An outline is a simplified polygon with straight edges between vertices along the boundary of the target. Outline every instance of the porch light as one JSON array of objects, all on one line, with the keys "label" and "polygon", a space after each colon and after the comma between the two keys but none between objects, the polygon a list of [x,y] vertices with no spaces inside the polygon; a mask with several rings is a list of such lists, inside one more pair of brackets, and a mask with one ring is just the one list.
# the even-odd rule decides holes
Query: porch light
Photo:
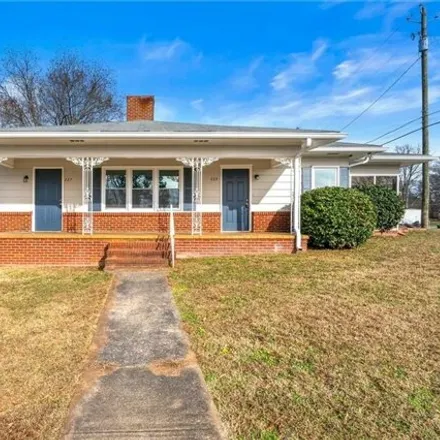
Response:
[{"label": "porch light", "polygon": [[259,180],[260,179],[260,175],[259,174],[255,174],[254,177],[255,180]]},{"label": "porch light", "polygon": [[29,176],[27,175],[26,174],[23,178],[23,182],[26,183],[28,183],[29,179]]}]

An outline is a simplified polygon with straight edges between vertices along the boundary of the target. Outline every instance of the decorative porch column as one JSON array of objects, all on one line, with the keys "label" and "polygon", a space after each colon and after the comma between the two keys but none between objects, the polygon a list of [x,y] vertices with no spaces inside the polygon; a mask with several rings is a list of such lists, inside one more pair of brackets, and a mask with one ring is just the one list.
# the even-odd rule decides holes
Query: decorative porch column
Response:
[{"label": "decorative porch column", "polygon": [[217,158],[211,157],[208,158],[192,157],[175,158],[186,166],[192,168],[192,235],[202,235],[202,208],[203,210],[202,201],[203,170],[204,167],[209,165],[218,160]]},{"label": "decorative porch column", "polygon": [[289,168],[290,170],[290,232],[295,234],[295,242],[297,250],[301,249],[300,211],[301,207],[300,205],[301,195],[301,155],[297,155],[293,158],[275,158],[274,160]]},{"label": "decorative porch column", "polygon": [[82,167],[82,200],[83,204],[82,213],[82,234],[93,234],[93,168],[101,164],[109,158],[102,157],[70,157],[66,159],[72,162],[76,165]]}]

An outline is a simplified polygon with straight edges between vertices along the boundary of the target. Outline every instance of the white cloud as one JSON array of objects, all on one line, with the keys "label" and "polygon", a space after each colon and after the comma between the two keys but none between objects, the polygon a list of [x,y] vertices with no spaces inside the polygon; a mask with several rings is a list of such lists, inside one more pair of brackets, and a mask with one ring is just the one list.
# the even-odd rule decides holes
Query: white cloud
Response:
[{"label": "white cloud", "polygon": [[177,112],[176,108],[171,105],[168,103],[164,103],[162,99],[160,98],[156,100],[155,109],[155,119],[159,121],[172,121],[176,120],[176,116]]},{"label": "white cloud", "polygon": [[202,112],[204,108],[204,99],[203,99],[199,98],[201,99],[197,99],[190,102],[191,107],[198,111],[198,112]]},{"label": "white cloud", "polygon": [[194,50],[190,44],[178,38],[170,41],[149,41],[144,37],[139,44],[139,53],[142,60],[149,62],[164,62],[187,56],[192,56],[196,58],[201,58],[202,54],[198,53],[196,54]]},{"label": "white cloud", "polygon": [[367,1],[363,6],[355,15],[355,19],[361,20],[374,18],[379,15],[383,15],[386,10],[386,5],[384,2],[372,1]]},{"label": "white cloud", "polygon": [[261,65],[265,57],[260,56],[251,61],[251,63],[245,68],[239,69],[233,76],[230,81],[231,85],[236,89],[240,91],[249,91],[254,89],[258,87],[258,83],[255,75],[257,71]]},{"label": "white cloud", "polygon": [[362,77],[382,75],[394,71],[400,67],[406,65],[415,60],[415,55],[402,55],[390,52],[381,52],[371,48],[363,48],[352,54],[350,57],[336,65],[333,71],[334,77],[339,80],[344,80],[356,76],[358,80]]},{"label": "white cloud", "polygon": [[295,81],[299,81],[308,78],[316,72],[316,63],[323,55],[328,47],[327,41],[319,39],[314,42],[312,52],[310,53],[295,53],[290,55],[290,62],[288,66],[273,77],[271,84],[272,88],[277,91],[281,91],[291,86]]}]

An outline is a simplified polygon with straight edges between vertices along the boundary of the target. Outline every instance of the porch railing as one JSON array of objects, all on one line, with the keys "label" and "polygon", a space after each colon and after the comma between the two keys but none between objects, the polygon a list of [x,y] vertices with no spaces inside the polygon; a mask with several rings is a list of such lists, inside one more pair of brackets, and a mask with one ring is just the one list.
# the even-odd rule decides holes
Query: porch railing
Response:
[{"label": "porch railing", "polygon": [[173,207],[174,206],[170,205],[169,226],[170,247],[171,249],[171,267],[173,267],[174,269],[175,263],[175,231],[174,214]]}]

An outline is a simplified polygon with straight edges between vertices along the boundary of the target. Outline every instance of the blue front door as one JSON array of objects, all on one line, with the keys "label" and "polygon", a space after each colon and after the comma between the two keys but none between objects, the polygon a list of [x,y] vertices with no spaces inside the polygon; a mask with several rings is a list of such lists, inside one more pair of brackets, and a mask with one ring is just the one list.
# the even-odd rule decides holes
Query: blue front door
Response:
[{"label": "blue front door", "polygon": [[61,231],[62,225],[62,169],[35,169],[35,231]]},{"label": "blue front door", "polygon": [[223,182],[222,193],[222,227],[223,231],[249,231],[249,169],[224,169],[222,178]]}]

